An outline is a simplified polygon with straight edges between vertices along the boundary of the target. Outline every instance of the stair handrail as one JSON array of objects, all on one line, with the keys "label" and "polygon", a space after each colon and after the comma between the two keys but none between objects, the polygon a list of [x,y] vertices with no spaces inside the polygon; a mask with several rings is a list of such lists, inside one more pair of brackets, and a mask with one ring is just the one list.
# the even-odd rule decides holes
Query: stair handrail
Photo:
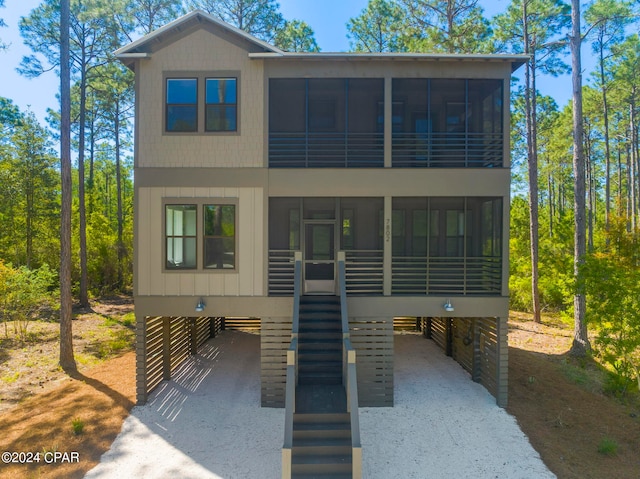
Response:
[{"label": "stair handrail", "polygon": [[287,352],[285,396],[285,417],[284,440],[282,451],[282,479],[291,479],[292,469],[293,427],[293,419],[295,411],[295,391],[298,380],[297,374],[298,352],[299,314],[302,279],[302,252],[296,252],[294,256],[294,287],[291,342]]},{"label": "stair handrail", "polygon": [[298,251],[294,253],[294,286],[293,305],[292,328],[292,337],[297,337],[299,330],[299,322],[300,300],[302,292],[302,252]]},{"label": "stair handrail", "polygon": [[343,250],[338,253],[338,283],[340,298],[343,341],[343,383],[347,397],[347,408],[350,415],[351,431],[352,467],[352,477],[355,479],[361,479],[362,475],[362,450],[359,425],[357,379],[356,352],[351,343],[349,327],[346,288],[346,255]]}]

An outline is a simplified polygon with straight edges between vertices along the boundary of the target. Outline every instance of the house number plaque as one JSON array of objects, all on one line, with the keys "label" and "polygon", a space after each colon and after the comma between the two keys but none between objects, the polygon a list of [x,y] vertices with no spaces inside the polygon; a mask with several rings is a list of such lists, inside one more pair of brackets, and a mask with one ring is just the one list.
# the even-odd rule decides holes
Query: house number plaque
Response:
[{"label": "house number plaque", "polygon": [[385,240],[388,244],[391,240],[391,219],[389,218],[386,219],[385,232]]}]

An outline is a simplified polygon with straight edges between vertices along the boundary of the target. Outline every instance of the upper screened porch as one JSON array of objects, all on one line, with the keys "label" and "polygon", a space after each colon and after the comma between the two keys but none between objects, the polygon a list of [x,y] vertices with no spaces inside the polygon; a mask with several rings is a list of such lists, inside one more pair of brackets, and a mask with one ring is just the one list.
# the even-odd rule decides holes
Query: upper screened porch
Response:
[{"label": "upper screened porch", "polygon": [[[381,78],[270,78],[268,83],[269,113],[269,168],[328,168],[437,167],[456,168],[503,167],[505,162],[505,118],[507,114],[503,79]],[[390,148],[390,162],[385,160],[385,142]]]}]

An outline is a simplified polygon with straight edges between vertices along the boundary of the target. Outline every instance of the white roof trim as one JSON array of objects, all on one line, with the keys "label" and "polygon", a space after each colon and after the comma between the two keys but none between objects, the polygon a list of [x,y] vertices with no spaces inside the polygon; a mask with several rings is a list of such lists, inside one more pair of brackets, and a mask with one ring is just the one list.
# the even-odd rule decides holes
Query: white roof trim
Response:
[{"label": "white roof trim", "polygon": [[259,53],[249,53],[249,58],[253,59],[292,60],[325,60],[348,61],[445,61],[506,62],[511,63],[514,71],[522,65],[529,61],[530,57],[526,55],[502,54],[452,54],[420,53],[392,53],[388,52],[372,53],[350,52],[336,52],[332,53],[316,52],[309,53],[299,52],[261,52]]},{"label": "white roof trim", "polygon": [[494,54],[446,54],[386,52],[376,53],[346,52],[312,52],[308,53],[302,52],[284,52],[278,53],[268,52],[260,53],[249,53],[249,58],[263,59],[290,58],[294,59],[317,58],[350,59],[381,59],[385,60],[400,59],[421,59],[444,60],[510,61],[514,62],[521,61],[527,61],[530,57],[526,55]]},{"label": "white roof trim", "polygon": [[147,58],[151,58],[151,54],[149,53],[135,53],[131,52],[133,53],[125,53],[117,54],[118,58],[125,59],[130,59]]},{"label": "white roof trim", "polygon": [[218,19],[207,13],[201,10],[195,10],[173,21],[144,36],[120,48],[113,53],[116,57],[129,58],[132,53],[138,52],[132,51],[175,29],[188,22],[195,17],[215,25],[243,38],[249,42],[257,45],[272,53],[279,54],[285,53],[283,51],[251,35],[246,32]]}]

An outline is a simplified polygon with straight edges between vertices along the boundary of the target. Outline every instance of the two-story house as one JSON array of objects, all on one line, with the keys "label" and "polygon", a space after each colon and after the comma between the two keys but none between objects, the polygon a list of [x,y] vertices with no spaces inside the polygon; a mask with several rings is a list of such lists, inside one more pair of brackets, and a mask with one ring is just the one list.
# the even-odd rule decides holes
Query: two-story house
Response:
[{"label": "two-story house", "polygon": [[425,332],[505,406],[507,399],[508,240],[510,176],[509,159],[509,89],[511,73],[526,60],[523,56],[481,55],[342,53],[292,53],[283,51],[197,10],[116,51],[117,57],[136,73],[134,290],[137,331],[137,400],[144,403],[150,390],[170,374],[182,358],[219,328],[219,317],[261,318],[262,405],[283,406],[286,354],[291,336],[295,252],[301,252],[303,295],[337,295],[337,258],[344,251],[350,336],[357,353],[360,405],[393,405],[393,317],[414,317]]}]

